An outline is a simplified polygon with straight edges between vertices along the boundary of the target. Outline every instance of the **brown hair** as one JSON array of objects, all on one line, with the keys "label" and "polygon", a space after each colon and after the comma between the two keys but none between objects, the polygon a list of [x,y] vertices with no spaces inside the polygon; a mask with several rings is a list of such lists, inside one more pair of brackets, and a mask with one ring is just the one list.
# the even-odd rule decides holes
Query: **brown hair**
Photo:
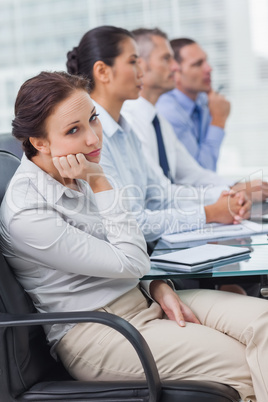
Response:
[{"label": "brown hair", "polygon": [[182,62],[182,58],[180,54],[180,51],[183,47],[197,43],[195,41],[189,38],[180,38],[178,39],[174,39],[170,41],[170,44],[174,52],[174,57],[177,62],[180,63]]},{"label": "brown hair", "polygon": [[89,81],[81,76],[74,76],[64,72],[41,72],[41,73],[25,82],[21,87],[18,93],[15,104],[15,117],[12,122],[12,134],[22,142],[22,146],[28,159],[30,159],[37,154],[37,150],[34,148],[29,139],[31,137],[42,138],[46,138],[45,120],[53,113],[54,108],[62,101],[68,98],[74,90],[83,90],[89,92]]}]

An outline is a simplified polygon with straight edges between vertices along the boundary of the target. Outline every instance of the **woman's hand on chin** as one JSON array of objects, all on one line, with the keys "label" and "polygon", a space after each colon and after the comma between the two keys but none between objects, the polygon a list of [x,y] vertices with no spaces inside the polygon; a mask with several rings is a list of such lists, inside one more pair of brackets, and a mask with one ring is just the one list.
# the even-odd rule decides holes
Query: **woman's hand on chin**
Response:
[{"label": "woman's hand on chin", "polygon": [[59,172],[61,177],[71,179],[82,179],[88,182],[94,192],[98,192],[112,189],[112,187],[104,174],[101,166],[97,163],[88,161],[82,153],[75,154],[70,154],[66,156],[54,157],[52,158],[54,165]]}]

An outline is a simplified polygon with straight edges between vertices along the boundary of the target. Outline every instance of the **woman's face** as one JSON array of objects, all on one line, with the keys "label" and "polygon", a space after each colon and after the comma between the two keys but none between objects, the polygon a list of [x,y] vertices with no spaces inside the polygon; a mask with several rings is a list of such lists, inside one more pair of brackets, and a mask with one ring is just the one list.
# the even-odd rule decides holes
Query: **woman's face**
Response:
[{"label": "woman's face", "polygon": [[143,73],[139,63],[138,57],[138,50],[136,42],[131,38],[127,38],[120,43],[121,50],[121,54],[116,57],[114,64],[111,68],[111,73],[110,88],[113,95],[114,96],[121,101],[124,101],[128,99],[137,99],[137,98],[142,87],[142,81]]},{"label": "woman's face", "polygon": [[52,114],[46,119],[47,144],[51,157],[68,155],[81,153],[85,155],[86,159],[92,162],[99,163],[101,154],[102,142],[102,127],[96,113],[96,110],[88,93],[83,90],[75,90],[69,97],[57,105]]}]

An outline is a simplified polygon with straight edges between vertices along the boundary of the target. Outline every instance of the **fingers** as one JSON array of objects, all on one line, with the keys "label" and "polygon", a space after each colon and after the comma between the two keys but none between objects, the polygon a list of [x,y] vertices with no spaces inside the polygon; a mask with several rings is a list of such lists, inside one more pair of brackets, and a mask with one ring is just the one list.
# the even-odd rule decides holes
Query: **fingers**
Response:
[{"label": "fingers", "polygon": [[176,302],[169,303],[169,305],[166,305],[162,306],[162,307],[169,319],[176,321],[179,326],[184,327],[186,326],[186,322],[197,323],[195,324],[200,324],[199,320],[196,317],[190,308],[181,301],[176,293],[175,292],[174,297],[176,300]]},{"label": "fingers", "polygon": [[187,321],[200,325],[202,324],[200,322],[194,314],[192,314],[191,317],[192,318],[187,320]]},{"label": "fingers", "polygon": [[77,167],[78,163],[77,159],[76,159],[75,155],[67,155],[66,157],[64,156],[60,157],[59,160],[61,166],[63,170],[67,173],[69,173],[71,169]]},{"label": "fingers", "polygon": [[239,210],[237,214],[235,214],[234,218],[234,222],[232,223],[238,224],[236,223],[241,223],[242,220],[249,219],[251,212],[251,208],[252,204],[250,200],[246,200],[242,206]]},{"label": "fingers", "polygon": [[61,177],[65,178],[69,177],[68,173],[70,169],[70,165],[68,160],[66,156],[62,157],[53,157],[52,160],[55,166],[59,172],[61,176]]},{"label": "fingers", "polygon": [[259,202],[263,201],[268,198],[268,183],[259,179],[257,179],[250,181],[241,183],[237,183],[232,187],[235,192],[238,192],[242,190],[246,191],[247,194],[250,199],[255,202]]},{"label": "fingers", "polygon": [[185,327],[186,323],[185,325],[185,320],[183,315],[180,309],[179,308],[174,312],[174,316],[175,320],[179,326],[184,327]]},{"label": "fingers", "polygon": [[169,319],[177,322],[178,326],[185,327],[185,319],[182,311],[180,306],[180,302],[178,297],[174,291],[172,291],[173,293],[174,294],[170,297],[164,299],[160,304],[163,310]]},{"label": "fingers", "polygon": [[246,193],[243,191],[239,191],[241,192],[234,193],[233,197],[234,196],[236,199],[237,197],[238,205],[242,205],[241,206],[246,202],[247,198]]},{"label": "fingers", "polygon": [[83,164],[86,163],[86,159],[84,154],[80,153],[79,152],[76,156],[76,158],[79,164]]},{"label": "fingers", "polygon": [[51,159],[53,160],[54,165],[59,172],[61,177],[66,178],[68,178],[69,177],[67,172],[66,170],[66,166],[68,170],[69,165],[67,160],[66,157],[55,157]]},{"label": "fingers", "polygon": [[82,154],[72,155],[74,154],[70,154],[66,156],[54,157],[52,159],[54,165],[59,172],[62,177],[65,178],[74,178],[75,176],[75,172],[79,166],[79,164],[78,155],[80,155],[79,157],[81,160],[81,155],[84,157],[84,155]]},{"label": "fingers", "polygon": [[[214,213],[214,221],[223,223],[228,224],[229,223],[239,224],[244,219],[248,219],[250,216],[251,208],[252,204],[250,200],[249,200],[245,191],[236,191],[232,189],[230,191],[226,191],[222,192],[220,197],[216,204],[218,209],[216,216],[216,218]],[[211,222],[210,217],[208,217],[207,222]],[[206,215],[207,213],[207,207],[205,207]],[[218,210],[220,206],[220,211]]]},{"label": "fingers", "polygon": [[184,317],[187,322],[191,322],[197,324],[201,324],[197,317],[195,315],[190,308],[181,301],[180,300],[180,304],[182,312],[182,313]]},{"label": "fingers", "polygon": [[59,172],[62,177],[62,168],[59,161],[59,157],[53,157],[52,160],[53,163],[56,168]]},{"label": "fingers", "polygon": [[252,204],[250,200],[247,200],[243,205],[239,212],[239,215],[243,217],[244,219],[248,219],[245,217],[249,217],[250,215]]},{"label": "fingers", "polygon": [[185,321],[196,323],[200,324],[198,320],[195,316],[191,309],[180,300],[179,295],[175,292],[163,281],[156,280],[151,283],[150,287],[150,291],[151,295],[156,302],[160,305],[162,309],[169,319],[175,321],[181,327],[185,327],[186,324]]}]

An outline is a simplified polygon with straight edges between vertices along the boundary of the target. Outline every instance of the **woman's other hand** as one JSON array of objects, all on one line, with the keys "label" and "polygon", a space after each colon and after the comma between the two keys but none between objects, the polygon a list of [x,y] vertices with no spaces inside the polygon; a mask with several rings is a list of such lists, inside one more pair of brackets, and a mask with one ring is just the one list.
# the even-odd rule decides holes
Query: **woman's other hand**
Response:
[{"label": "woman's other hand", "polygon": [[150,291],[151,295],[156,302],[159,303],[164,312],[170,320],[176,321],[180,327],[184,327],[186,322],[190,322],[200,324],[200,322],[188,306],[185,305],[180,299],[176,292],[168,285],[164,281],[156,280],[151,283],[150,287]]}]

